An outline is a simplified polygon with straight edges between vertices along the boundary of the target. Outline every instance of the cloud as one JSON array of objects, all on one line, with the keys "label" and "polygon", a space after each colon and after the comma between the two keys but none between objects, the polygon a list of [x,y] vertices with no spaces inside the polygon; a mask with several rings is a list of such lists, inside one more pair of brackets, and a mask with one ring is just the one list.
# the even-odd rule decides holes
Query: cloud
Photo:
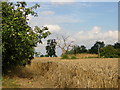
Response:
[{"label": "cloud", "polygon": [[53,24],[51,25],[55,24],[59,24],[63,23],[61,24],[66,23],[77,23],[81,21],[81,20],[78,19],[72,16],[62,15],[58,16],[46,17],[43,16],[35,17],[34,17],[30,19],[29,24],[31,27],[38,26],[40,27],[46,25],[50,25]]},{"label": "cloud", "polygon": [[44,25],[47,26],[49,31],[52,32],[57,32],[61,30],[61,27],[58,25]]},{"label": "cloud", "polygon": [[52,11],[44,11],[39,13],[41,14],[39,15],[54,15],[56,13]]},{"label": "cloud", "polygon": [[76,44],[82,44],[87,45],[85,46],[89,48],[97,41],[104,41],[106,45],[107,44],[112,44],[118,41],[118,32],[119,31],[115,30],[102,31],[101,27],[95,26],[90,30],[88,31],[89,30],[85,31],[87,30],[83,30],[79,32],[72,35],[71,34],[72,38],[71,36],[72,40],[74,40]]}]

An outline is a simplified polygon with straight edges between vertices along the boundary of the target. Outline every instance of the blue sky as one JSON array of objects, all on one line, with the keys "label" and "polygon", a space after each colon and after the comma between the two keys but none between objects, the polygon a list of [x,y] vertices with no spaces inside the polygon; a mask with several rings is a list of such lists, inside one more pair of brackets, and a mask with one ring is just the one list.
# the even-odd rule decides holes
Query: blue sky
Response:
[{"label": "blue sky", "polygon": [[[97,41],[104,41],[106,45],[107,44],[112,44],[118,41],[118,3],[116,2],[56,2],[58,3],[52,2],[39,2],[37,3],[41,5],[41,7],[36,10],[34,10],[38,13],[38,17],[33,17],[29,15],[28,18],[30,19],[29,24],[33,29],[35,25],[40,27],[44,26],[48,26],[49,30],[53,33],[47,39],[56,38],[56,35],[63,35],[65,36],[70,35],[68,42],[73,41],[74,41],[75,44],[80,45],[84,45],[88,48],[89,48]],[[39,46],[35,49],[39,51],[41,48],[44,53],[46,51],[42,48],[46,46],[46,42],[44,39],[44,45],[37,45]],[[28,7],[33,5],[38,2],[36,2],[28,2]],[[60,56],[60,50],[58,49],[57,51]]]},{"label": "blue sky", "polygon": [[[57,16],[66,16],[66,17],[68,16],[73,19],[74,17],[74,22],[68,22],[56,23],[60,25],[65,29],[71,31],[79,31],[79,29],[86,30],[88,30],[94,26],[99,26],[103,28],[104,30],[108,30],[112,29],[113,30],[117,30],[117,24],[118,16],[117,16],[118,11],[117,7],[118,9],[118,3],[116,2],[91,2],[85,3],[81,2],[77,3],[76,2],[72,3],[68,2],[68,3],[61,4],[57,3],[40,3],[41,7],[36,10],[39,14],[37,15],[44,17],[48,17],[49,19],[49,17],[53,18]],[[40,12],[44,12],[45,11],[51,11],[55,13],[52,15],[40,15],[39,11]],[[72,27],[67,27],[70,26]]]}]

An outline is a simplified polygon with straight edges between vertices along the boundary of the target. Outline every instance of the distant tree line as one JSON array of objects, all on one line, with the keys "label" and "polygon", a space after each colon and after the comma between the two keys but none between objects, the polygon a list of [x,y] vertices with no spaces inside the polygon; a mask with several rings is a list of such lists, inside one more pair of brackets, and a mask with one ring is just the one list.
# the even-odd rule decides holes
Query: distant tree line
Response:
[{"label": "distant tree line", "polygon": [[98,54],[99,57],[112,58],[116,58],[120,57],[120,43],[117,42],[113,45],[106,45],[105,47],[105,43],[102,41],[96,41],[96,43],[89,49],[85,49],[87,48],[83,45],[80,46],[78,45],[73,46],[73,48],[65,53],[68,54],[76,54],[87,53],[94,54]]}]

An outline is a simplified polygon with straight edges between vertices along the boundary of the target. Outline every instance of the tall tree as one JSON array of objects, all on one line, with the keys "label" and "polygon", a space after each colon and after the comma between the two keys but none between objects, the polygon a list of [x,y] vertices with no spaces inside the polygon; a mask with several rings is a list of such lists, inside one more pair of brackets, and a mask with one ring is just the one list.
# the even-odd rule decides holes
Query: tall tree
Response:
[{"label": "tall tree", "polygon": [[74,46],[73,41],[69,41],[69,37],[71,36],[64,36],[58,37],[57,35],[57,45],[61,50],[62,51],[62,55],[64,55],[68,50],[69,52],[70,48]]},{"label": "tall tree", "polygon": [[47,40],[46,52],[48,57],[50,56],[51,57],[57,57],[55,50],[56,48],[56,44],[57,44],[55,39],[51,39]]},{"label": "tall tree", "polygon": [[83,45],[81,45],[80,49],[80,53],[86,53],[87,51],[86,47]]},{"label": "tall tree", "polygon": [[107,58],[116,58],[120,57],[119,52],[118,53],[117,49],[115,49],[112,45],[108,45],[100,49],[100,56]]},{"label": "tall tree", "polygon": [[84,45],[78,46],[79,45],[74,45],[72,49],[66,52],[66,54],[78,54],[83,53],[87,53],[87,50],[85,46]]},{"label": "tall tree", "polygon": [[2,54],[3,54],[2,58],[3,72],[6,68],[7,69],[12,66],[22,65],[24,64],[32,58],[34,54],[34,47],[36,47],[38,42],[42,43],[41,42],[41,39],[44,38],[45,38],[51,33],[47,31],[49,33],[47,33],[43,31],[47,30],[49,30],[45,27],[41,29],[37,27],[36,27],[34,31],[32,29],[28,24],[28,21],[27,16],[30,14],[34,16],[37,16],[37,13],[34,12],[34,8],[35,9],[41,6],[37,4],[32,7],[26,8],[27,3],[25,2],[18,2],[14,4],[15,3],[9,2],[2,2]]},{"label": "tall tree", "polygon": [[120,49],[120,43],[118,42],[117,41],[114,45],[114,48],[119,49]]},{"label": "tall tree", "polygon": [[100,47],[101,48],[105,46],[105,45],[103,41],[96,41],[96,42],[91,48],[89,51],[91,53],[99,54]]}]

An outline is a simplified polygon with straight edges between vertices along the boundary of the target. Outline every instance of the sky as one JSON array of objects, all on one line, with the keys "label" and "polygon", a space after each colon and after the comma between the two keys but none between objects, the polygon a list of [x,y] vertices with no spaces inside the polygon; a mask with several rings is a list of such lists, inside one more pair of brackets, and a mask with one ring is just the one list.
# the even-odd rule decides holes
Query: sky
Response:
[{"label": "sky", "polygon": [[[70,36],[68,40],[68,42],[74,41],[75,44],[80,45],[85,45],[88,49],[91,48],[96,41],[104,41],[106,45],[109,44],[113,44],[118,41],[118,3],[116,2],[26,2],[28,3],[28,7],[32,6],[37,3],[40,4],[40,8],[34,11],[38,13],[38,17],[34,17],[30,15],[28,16],[29,20],[29,24],[33,29],[34,27],[35,26],[39,26],[40,28],[43,26],[47,26],[52,34],[45,40],[43,40],[43,44],[39,44],[38,47],[35,48],[37,52],[41,51],[43,55],[45,52],[46,40],[49,39],[53,39],[57,37],[58,35],[59,37],[62,35],[66,37],[66,36]],[[60,49],[58,47],[57,49],[57,55],[59,56],[61,53]]]},{"label": "sky", "polygon": [[[7,1],[22,1],[31,2],[119,2],[119,0],[7,0]],[[6,1],[4,0],[1,1]]]},{"label": "sky", "polygon": [[[29,21],[29,25],[33,28],[38,25],[41,29],[42,26],[47,26],[52,34],[46,38],[47,39],[43,40],[43,44],[38,44],[38,46],[34,49],[38,52],[40,52],[43,54],[47,53],[46,52],[45,48],[47,41],[45,40],[50,39],[55,39],[56,37],[65,36],[63,37],[71,36],[68,38],[68,42],[74,41],[74,44],[79,45],[84,45],[89,49],[93,46],[96,41],[104,41],[106,45],[109,44],[113,44],[118,41],[118,0],[81,0],[79,3],[79,0],[38,0],[40,1],[36,0],[32,1],[33,0],[18,0],[21,1],[27,1],[27,7],[30,7],[36,4],[40,4],[40,8],[34,11],[38,13],[38,17],[34,17],[30,15],[28,17]],[[61,55],[61,50],[57,47],[56,49],[58,57],[59,56]],[[15,0],[11,0],[9,1],[13,1]]]}]

